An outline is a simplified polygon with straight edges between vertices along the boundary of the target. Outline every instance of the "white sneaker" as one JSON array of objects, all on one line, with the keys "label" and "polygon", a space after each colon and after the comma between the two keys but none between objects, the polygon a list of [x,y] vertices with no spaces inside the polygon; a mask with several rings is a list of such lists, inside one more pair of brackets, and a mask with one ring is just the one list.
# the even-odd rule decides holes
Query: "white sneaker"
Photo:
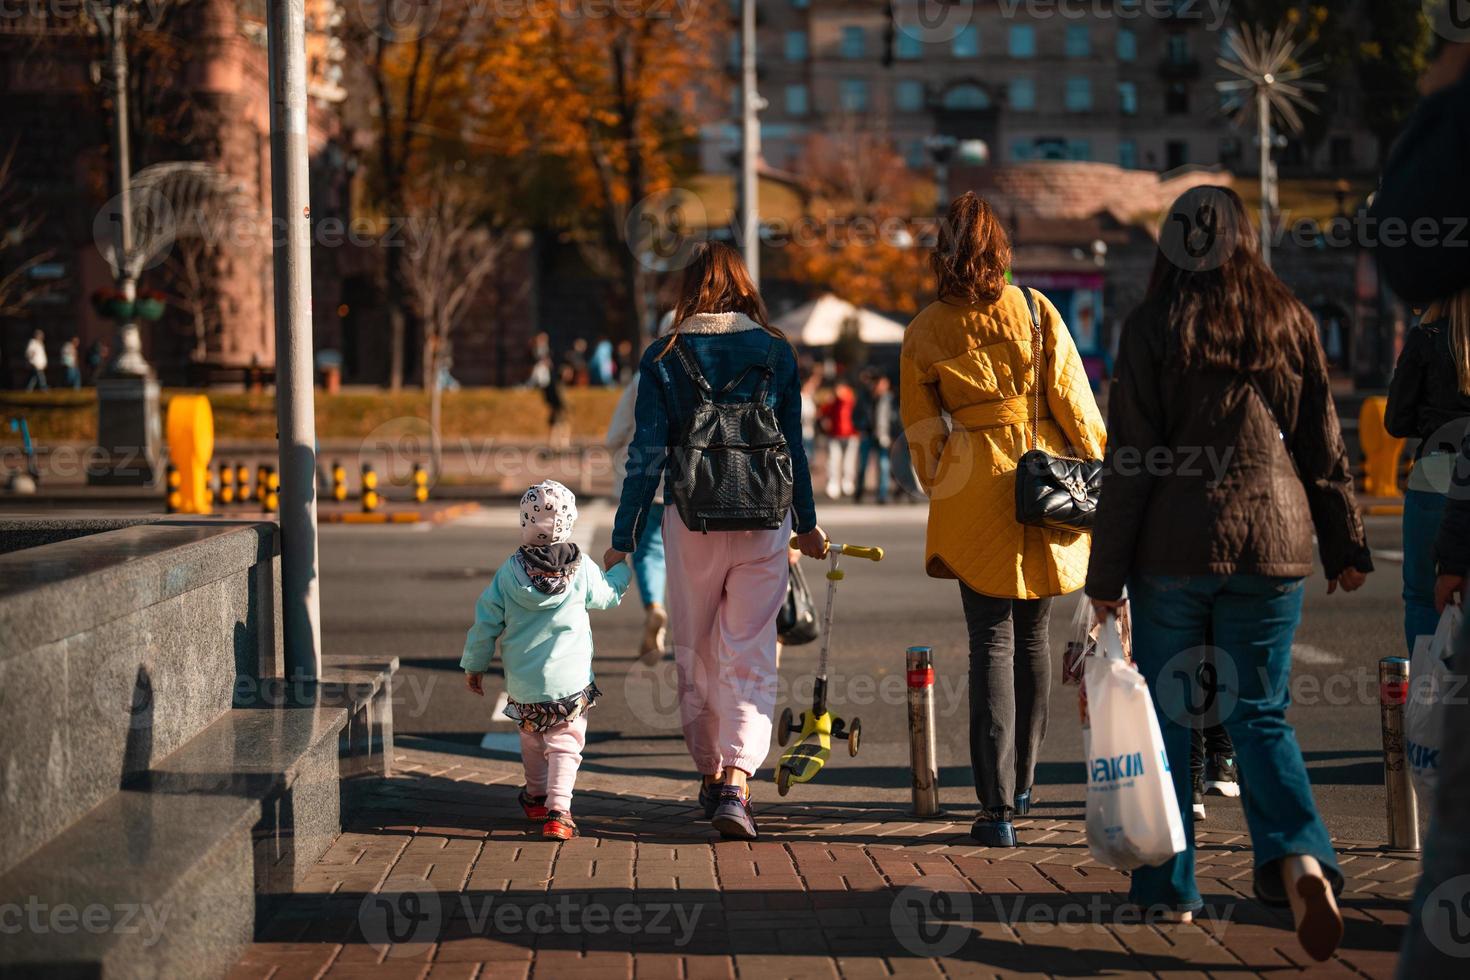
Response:
[{"label": "white sneaker", "polygon": [[651,603],[647,609],[645,617],[645,628],[639,656],[640,661],[648,666],[662,659],[665,647],[666,631],[668,616],[663,606],[658,603]]}]

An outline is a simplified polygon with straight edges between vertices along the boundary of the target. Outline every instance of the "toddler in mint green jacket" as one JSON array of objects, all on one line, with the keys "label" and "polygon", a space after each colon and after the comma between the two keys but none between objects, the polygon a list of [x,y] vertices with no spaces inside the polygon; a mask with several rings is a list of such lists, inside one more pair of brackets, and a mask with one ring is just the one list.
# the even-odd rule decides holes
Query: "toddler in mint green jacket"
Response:
[{"label": "toddler in mint green jacket", "polygon": [[587,610],[615,608],[629,585],[631,571],[625,562],[604,571],[569,540],[578,515],[573,492],[553,480],[529,488],[519,504],[523,545],[503,564],[476,604],[475,623],[468,632],[461,661],[469,690],[483,697],[483,675],[490,665],[498,638],[509,700],[504,713],[518,723],[527,782],[519,800],[528,818],[544,821],[543,836],[565,840],[577,834],[570,810],[571,795],[585,742],[587,712],[600,695],[592,671],[593,642]]}]

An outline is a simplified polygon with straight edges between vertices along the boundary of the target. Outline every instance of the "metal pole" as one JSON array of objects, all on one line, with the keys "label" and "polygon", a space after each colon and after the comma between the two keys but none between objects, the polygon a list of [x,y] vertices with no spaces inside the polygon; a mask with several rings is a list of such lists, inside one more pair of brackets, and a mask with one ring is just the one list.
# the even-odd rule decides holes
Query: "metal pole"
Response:
[{"label": "metal pole", "polygon": [[[133,267],[133,214],[131,188],[130,142],[128,120],[128,70],[126,46],[127,4],[122,0],[111,0],[107,27],[109,36],[109,70],[114,108],[113,130],[115,178],[117,186],[118,216],[117,287],[129,304],[136,300],[137,286]],[[115,352],[109,370],[113,375],[146,376],[149,369],[142,355],[141,340],[135,318],[130,315],[118,321]]]},{"label": "metal pole", "polygon": [[911,761],[911,792],[914,816],[931,817],[939,814],[939,785],[935,728],[934,673],[931,647],[917,646],[906,649],[907,696]]},{"label": "metal pole", "polygon": [[291,682],[314,682],[320,675],[320,640],[315,446],[310,275],[310,233],[304,0],[267,0],[270,95],[271,154],[276,346],[276,373],[282,557],[282,596],[287,679]]},{"label": "metal pole", "polygon": [[1389,657],[1379,660],[1380,700],[1389,847],[1396,850],[1419,851],[1420,845],[1416,796],[1410,778],[1410,772],[1406,757],[1403,723],[1403,711],[1409,688],[1409,660],[1399,657]]},{"label": "metal pole", "polygon": [[760,153],[760,131],[758,113],[762,105],[757,89],[756,62],[756,0],[742,0],[741,58],[742,62],[742,102],[741,219],[742,245],[746,264],[753,282],[759,287],[760,280],[759,231],[760,227],[757,166]]},{"label": "metal pole", "polygon": [[[1271,135],[1269,102],[1267,88],[1263,85],[1257,89],[1258,132],[1260,179],[1260,216],[1261,252],[1263,261],[1269,266],[1271,261],[1271,210],[1270,199]],[[1268,75],[1267,84],[1271,81]]]}]

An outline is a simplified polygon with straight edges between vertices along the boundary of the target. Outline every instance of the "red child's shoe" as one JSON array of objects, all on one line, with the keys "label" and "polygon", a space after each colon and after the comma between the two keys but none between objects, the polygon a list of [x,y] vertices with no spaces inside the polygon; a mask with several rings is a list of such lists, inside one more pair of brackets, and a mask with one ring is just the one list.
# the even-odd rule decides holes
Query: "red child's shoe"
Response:
[{"label": "red child's shoe", "polygon": [[527,819],[534,821],[545,821],[548,816],[548,810],[545,804],[546,796],[532,797],[524,787],[517,798]]},{"label": "red child's shoe", "polygon": [[548,839],[568,840],[578,835],[577,827],[570,814],[560,811],[550,811],[547,819],[542,829],[542,836]]}]

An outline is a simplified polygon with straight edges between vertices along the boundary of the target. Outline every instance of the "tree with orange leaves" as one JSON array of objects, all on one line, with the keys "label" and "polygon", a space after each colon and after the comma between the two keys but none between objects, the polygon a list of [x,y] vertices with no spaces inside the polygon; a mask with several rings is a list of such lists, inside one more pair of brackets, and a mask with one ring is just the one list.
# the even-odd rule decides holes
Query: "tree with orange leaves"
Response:
[{"label": "tree with orange leaves", "polygon": [[524,0],[525,13],[502,24],[503,36],[485,48],[475,75],[488,80],[481,112],[474,122],[476,137],[564,174],[570,190],[561,216],[593,270],[615,282],[625,320],[620,333],[631,338],[651,323],[653,312],[646,308],[648,270],[628,245],[629,227],[637,222],[640,202],[673,184],[679,158],[698,134],[692,118],[697,102],[724,82],[713,70],[715,51],[730,8],[718,0],[691,0],[676,5],[665,0],[631,0],[576,9],[554,0]]},{"label": "tree with orange leaves", "polygon": [[882,134],[860,129],[851,119],[839,132],[812,136],[796,170],[809,191],[805,229],[777,252],[782,270],[792,279],[831,291],[850,303],[896,313],[917,313],[930,288],[926,250],[921,247],[927,223],[914,220],[929,211],[931,197]]}]

